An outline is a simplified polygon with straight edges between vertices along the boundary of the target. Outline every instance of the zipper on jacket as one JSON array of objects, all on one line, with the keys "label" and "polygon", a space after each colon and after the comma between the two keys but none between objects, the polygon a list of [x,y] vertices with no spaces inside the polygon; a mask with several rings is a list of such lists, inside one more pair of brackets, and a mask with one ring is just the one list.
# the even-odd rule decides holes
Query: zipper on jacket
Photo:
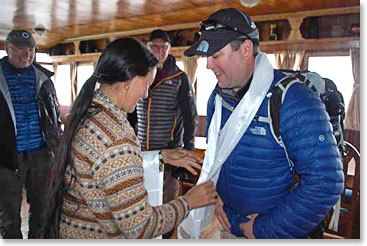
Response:
[{"label": "zipper on jacket", "polygon": [[[146,150],[149,150],[149,134],[150,116],[150,110],[152,102],[152,96],[149,96],[148,106],[147,113],[147,122],[146,139]],[[149,90],[149,94],[151,94],[159,85],[163,83],[163,82],[178,76],[184,73],[183,71],[179,71],[179,72],[163,79],[159,82],[157,84],[154,88],[150,88]],[[174,128],[172,129],[171,135],[172,135],[171,139],[173,140],[174,129],[175,128],[177,119],[175,118],[174,124]]]},{"label": "zipper on jacket", "polygon": [[157,88],[161,84],[165,81],[169,80],[178,76],[184,73],[183,71],[179,71],[179,72],[163,79],[157,83],[154,87],[155,88],[150,88],[149,91],[151,92]]},{"label": "zipper on jacket", "polygon": [[177,117],[175,117],[174,120],[173,129],[172,127],[171,134],[171,141],[175,140],[174,139],[174,130],[176,126],[177,122]]}]

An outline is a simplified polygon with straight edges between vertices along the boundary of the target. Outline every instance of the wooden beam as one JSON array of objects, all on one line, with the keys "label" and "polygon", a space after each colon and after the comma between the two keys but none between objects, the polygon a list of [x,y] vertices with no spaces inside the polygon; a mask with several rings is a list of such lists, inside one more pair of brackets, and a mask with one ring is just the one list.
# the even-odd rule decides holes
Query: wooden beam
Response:
[{"label": "wooden beam", "polygon": [[276,41],[268,41],[260,42],[260,48],[263,52],[270,53],[274,53],[278,51],[287,50],[291,50],[322,51],[335,51],[348,50],[351,48],[360,48],[360,37],[343,37],[341,38],[332,38],[312,39],[308,39],[293,41],[284,40]]},{"label": "wooden beam", "polygon": [[318,10],[306,11],[295,12],[279,14],[264,15],[260,15],[251,17],[255,22],[275,20],[304,17],[326,16],[331,15],[338,15],[349,14],[360,13],[360,6],[355,6],[351,7],[334,8],[330,9],[322,9]]},{"label": "wooden beam", "polygon": [[73,54],[75,55],[68,55],[52,56],[52,62],[55,63],[63,63],[78,62],[82,62],[89,61],[93,62],[94,61],[98,61],[100,55],[101,55],[100,51],[99,53],[87,53],[79,55]]},{"label": "wooden beam", "polygon": [[[256,22],[264,21],[285,19],[294,18],[304,18],[312,16],[317,16],[336,15],[347,14],[360,13],[360,6],[355,6],[349,7],[316,10],[297,12],[278,14],[266,15],[250,16]],[[91,40],[107,38],[119,36],[120,37],[137,35],[149,33],[153,30],[158,28],[163,29],[167,31],[188,29],[199,28],[199,22],[193,22],[189,23],[175,24],[172,25],[158,26],[140,29],[124,31],[106,33],[93,35],[89,35],[72,38],[66,39],[61,43],[65,43],[72,42],[78,40]],[[203,21],[206,17],[208,16],[203,16]]]},{"label": "wooden beam", "polygon": [[118,36],[120,37],[137,35],[149,33],[155,29],[160,28],[158,29],[163,29],[167,31],[178,30],[190,29],[194,28],[198,28],[199,24],[198,22],[193,22],[195,23],[190,23],[178,24],[162,26],[153,27],[134,30],[124,31],[115,32],[100,34],[84,36],[67,39],[64,40],[63,43],[74,42],[72,41],[81,40],[92,40],[105,38],[109,38]]},{"label": "wooden beam", "polygon": [[[287,40],[271,41],[266,41],[260,42],[260,48],[262,52],[269,53],[274,53],[278,51],[287,50],[304,50],[312,52],[326,52],[331,51],[336,52],[339,54],[348,52],[350,48],[360,48],[360,37],[343,37],[341,38],[333,38],[311,39],[307,39],[292,41]],[[84,62],[82,61],[93,61],[97,62],[101,53],[87,53],[79,55],[72,55],[52,56],[52,62],[55,63]],[[180,60],[182,56],[184,51],[191,46],[181,46],[179,47],[172,47],[170,53],[172,55],[176,57],[176,59]]]}]

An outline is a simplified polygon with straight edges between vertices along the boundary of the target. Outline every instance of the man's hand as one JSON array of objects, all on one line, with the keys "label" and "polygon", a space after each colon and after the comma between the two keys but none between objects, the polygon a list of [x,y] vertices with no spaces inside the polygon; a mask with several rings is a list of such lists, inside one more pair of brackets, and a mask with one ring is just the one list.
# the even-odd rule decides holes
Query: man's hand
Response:
[{"label": "man's hand", "polygon": [[216,202],[216,204],[214,214],[217,216],[218,220],[223,227],[226,231],[230,232],[230,230],[231,226],[227,217],[223,209],[223,203],[220,197],[218,195]]},{"label": "man's hand", "polygon": [[251,217],[250,221],[249,221],[245,223],[240,224],[240,228],[244,233],[245,236],[249,239],[256,239],[253,233],[253,224],[255,220],[255,218],[259,215],[257,214],[252,214]]},{"label": "man's hand", "polygon": [[195,169],[201,170],[203,159],[197,156],[193,152],[183,149],[165,149],[160,151],[163,157],[163,162],[169,164],[173,166],[182,167],[186,169],[194,175],[197,175],[198,173]]}]

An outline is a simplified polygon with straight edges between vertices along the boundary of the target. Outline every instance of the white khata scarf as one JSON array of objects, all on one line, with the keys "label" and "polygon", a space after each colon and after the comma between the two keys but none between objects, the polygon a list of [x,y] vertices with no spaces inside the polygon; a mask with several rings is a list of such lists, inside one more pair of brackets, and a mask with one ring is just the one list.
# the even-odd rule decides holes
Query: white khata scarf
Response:
[{"label": "white khata scarf", "polygon": [[[209,127],[208,136],[208,144],[200,176],[198,180],[197,184],[203,183],[211,179],[216,186],[222,164],[223,164],[244,134],[262,103],[272,83],[274,75],[272,66],[268,60],[265,53],[259,52],[255,60],[255,69],[252,81],[248,91],[232,113],[222,129],[220,129],[222,110],[222,98],[217,94],[215,100],[215,110]],[[192,210],[186,219],[180,225],[178,229],[178,239],[187,238],[186,233],[192,238],[198,239],[202,230],[212,222],[215,205],[211,206],[205,207]]]}]

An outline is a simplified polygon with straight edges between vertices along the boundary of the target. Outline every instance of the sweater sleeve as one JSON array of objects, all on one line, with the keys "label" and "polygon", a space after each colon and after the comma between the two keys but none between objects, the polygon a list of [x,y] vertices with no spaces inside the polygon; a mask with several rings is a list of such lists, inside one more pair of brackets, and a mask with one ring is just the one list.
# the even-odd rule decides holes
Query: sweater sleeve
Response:
[{"label": "sweater sleeve", "polygon": [[179,225],[184,218],[188,215],[189,209],[187,200],[182,196],[164,205],[153,207],[148,203],[148,196],[143,181],[143,171],[141,155],[139,150],[128,144],[119,145],[109,148],[99,160],[100,163],[104,163],[101,168],[96,171],[95,176],[98,185],[103,191],[109,212],[105,214],[96,215],[97,219],[111,238],[119,237],[135,239],[142,238],[153,238],[168,232]]},{"label": "sweater sleeve", "polygon": [[305,238],[325,217],[339,198],[343,190],[344,184],[344,179],[342,166],[329,118],[322,101],[305,86],[301,84],[295,83],[288,91],[281,108],[280,121],[280,132],[287,149],[290,159],[294,162],[296,173],[300,174],[300,183],[294,190],[288,193],[283,202],[279,204],[268,213],[259,215],[255,220],[253,229],[256,238]]},{"label": "sweater sleeve", "polygon": [[183,136],[184,148],[188,150],[194,150],[194,140],[197,126],[198,122],[198,116],[192,86],[186,74],[185,73],[181,75],[181,84],[178,93],[178,105],[182,114],[183,118],[184,135]]}]

